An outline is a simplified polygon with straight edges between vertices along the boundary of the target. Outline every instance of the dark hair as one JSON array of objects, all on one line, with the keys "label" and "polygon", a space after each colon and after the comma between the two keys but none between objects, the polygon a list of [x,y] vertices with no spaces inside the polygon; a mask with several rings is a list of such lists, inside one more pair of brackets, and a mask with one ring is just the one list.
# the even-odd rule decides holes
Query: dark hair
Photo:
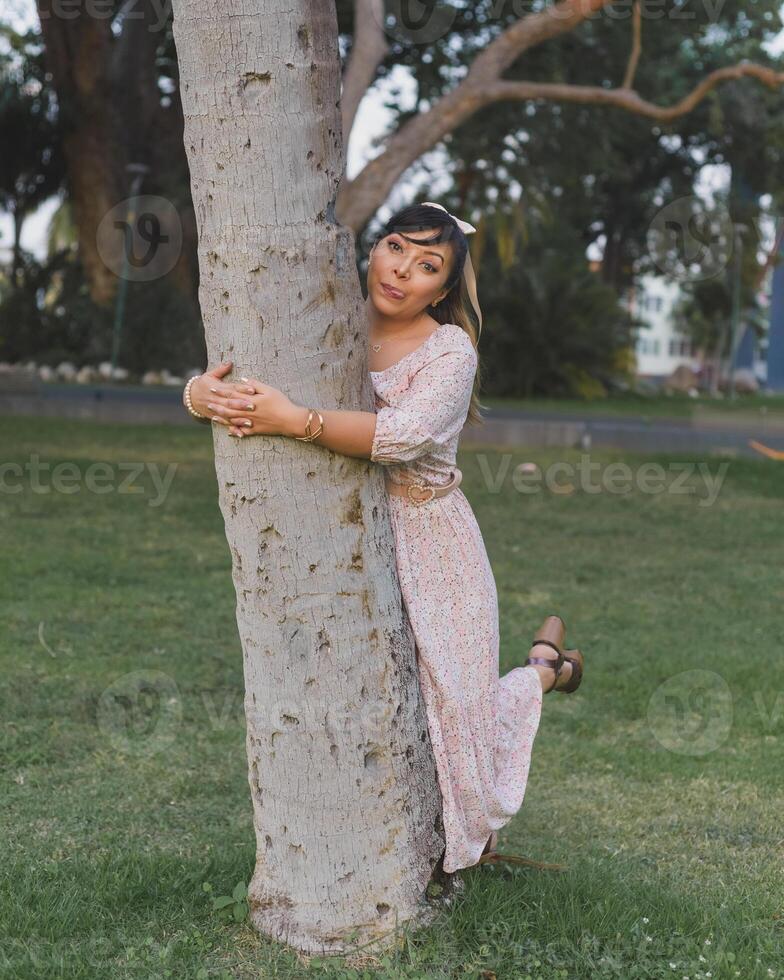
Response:
[{"label": "dark hair", "polygon": [[[438,244],[447,243],[451,245],[453,260],[444,288],[448,290],[447,295],[434,306],[427,307],[428,313],[440,323],[453,323],[464,329],[478,355],[478,319],[466,291],[462,274],[468,250],[468,242],[466,236],[451,216],[446,212],[428,205],[418,204],[404,207],[392,215],[372,242],[373,247],[390,234],[402,234],[436,228],[435,234],[428,239],[418,239],[417,244]],[[482,424],[484,420],[480,410],[486,407],[479,402],[479,391],[481,384],[481,364],[479,359],[467,417],[468,424]]]}]

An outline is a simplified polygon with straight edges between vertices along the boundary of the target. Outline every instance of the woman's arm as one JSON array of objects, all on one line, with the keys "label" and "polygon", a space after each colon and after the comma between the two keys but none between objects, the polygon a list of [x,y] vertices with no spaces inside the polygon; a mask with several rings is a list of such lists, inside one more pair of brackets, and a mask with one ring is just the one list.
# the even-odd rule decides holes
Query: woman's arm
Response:
[{"label": "woman's arm", "polygon": [[[318,410],[324,419],[323,432],[312,442],[347,456],[370,458],[376,423],[376,414],[372,412],[341,410]],[[309,412],[309,407],[293,405],[287,421],[285,435],[292,437],[304,435]],[[314,414],[311,424],[311,430],[315,432],[319,425],[318,417]]]},{"label": "woman's arm", "polygon": [[[231,436],[269,435],[304,436],[310,408],[293,403],[284,393],[274,387],[252,378],[244,379],[244,383],[234,382],[223,385],[206,375],[195,383],[192,392],[192,402],[214,421],[227,426]],[[323,432],[312,442],[348,456],[370,458],[375,431],[376,417],[374,412],[319,409],[324,420]],[[319,423],[315,413],[311,425],[311,431],[316,431]]]},{"label": "woman's arm", "polygon": [[[313,441],[336,452],[388,465],[410,462],[449,442],[462,428],[468,411],[477,364],[477,354],[471,345],[440,354],[416,372],[404,394],[395,404],[381,407],[378,412],[339,410],[322,410],[323,430]],[[253,378],[241,378],[245,386],[228,397],[216,389],[206,407],[213,414],[213,420],[228,426],[230,436],[266,435],[304,436],[310,409],[318,406],[301,406],[291,401],[282,391]],[[320,423],[314,414],[310,431],[317,431]]]}]

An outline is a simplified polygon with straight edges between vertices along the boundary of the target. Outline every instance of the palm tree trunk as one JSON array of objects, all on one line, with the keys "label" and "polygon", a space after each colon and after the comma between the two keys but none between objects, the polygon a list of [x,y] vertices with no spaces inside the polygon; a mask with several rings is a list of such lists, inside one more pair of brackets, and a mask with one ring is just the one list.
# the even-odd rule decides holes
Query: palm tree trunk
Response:
[{"label": "palm tree trunk", "polygon": [[[261,932],[308,952],[345,950],[378,937],[388,937],[397,922],[428,922],[430,907],[423,895],[444,845],[439,823],[441,802],[416,671],[414,643],[397,582],[394,547],[381,470],[373,464],[279,436],[233,439],[215,425],[214,444],[219,500],[232,559],[238,629],[243,650],[249,779],[257,843],[256,866],[248,893],[252,921]],[[244,375],[275,385],[300,405],[373,411],[372,389],[367,367],[366,316],[356,270],[353,231],[336,223],[334,208],[344,161],[340,108],[340,68],[335,5],[317,0],[265,0],[249,7],[234,0],[218,5],[202,0],[174,0],[174,22],[192,189],[199,234],[200,297],[210,363],[234,360],[234,379]]]}]

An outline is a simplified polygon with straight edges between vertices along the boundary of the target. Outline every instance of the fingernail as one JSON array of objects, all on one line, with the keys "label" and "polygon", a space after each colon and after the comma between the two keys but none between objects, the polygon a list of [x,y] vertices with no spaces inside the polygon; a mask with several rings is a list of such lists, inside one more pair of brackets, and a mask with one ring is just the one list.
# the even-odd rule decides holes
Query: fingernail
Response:
[{"label": "fingernail", "polygon": [[217,389],[213,387],[210,387],[209,390],[214,393],[217,393]]},{"label": "fingernail", "polygon": [[254,408],[254,405],[252,404],[246,404],[245,408],[253,412]]},{"label": "fingernail", "polygon": [[215,405],[211,403],[207,403],[207,407],[210,409],[214,409]]},{"label": "fingernail", "polygon": [[247,420],[242,424],[246,426],[246,427],[250,427],[252,424],[252,422],[248,420]]},{"label": "fingernail", "polygon": [[254,394],[256,393],[254,388],[250,387],[249,387],[245,389],[246,394],[247,393]]}]

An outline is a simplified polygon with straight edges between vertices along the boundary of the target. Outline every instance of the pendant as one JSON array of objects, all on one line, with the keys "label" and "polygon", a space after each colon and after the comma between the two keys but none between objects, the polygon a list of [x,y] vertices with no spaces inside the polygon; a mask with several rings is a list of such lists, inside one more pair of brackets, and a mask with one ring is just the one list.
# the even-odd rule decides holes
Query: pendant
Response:
[{"label": "pendant", "polygon": [[380,350],[381,346],[380,344],[371,344],[372,348],[376,353]]}]

